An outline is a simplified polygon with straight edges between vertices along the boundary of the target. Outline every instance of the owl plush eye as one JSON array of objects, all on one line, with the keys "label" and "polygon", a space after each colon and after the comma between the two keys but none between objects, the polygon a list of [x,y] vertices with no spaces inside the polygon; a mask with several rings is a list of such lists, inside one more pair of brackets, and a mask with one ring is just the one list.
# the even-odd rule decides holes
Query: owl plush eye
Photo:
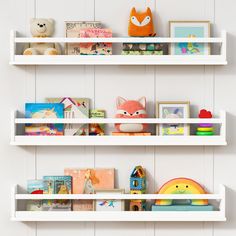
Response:
[{"label": "owl plush eye", "polygon": [[141,22],[140,26],[144,26],[148,24],[151,20],[151,17],[150,16],[146,16],[142,22]]},{"label": "owl plush eye", "polygon": [[134,25],[139,26],[140,26],[140,23],[135,16],[132,16],[131,19],[131,21]]}]

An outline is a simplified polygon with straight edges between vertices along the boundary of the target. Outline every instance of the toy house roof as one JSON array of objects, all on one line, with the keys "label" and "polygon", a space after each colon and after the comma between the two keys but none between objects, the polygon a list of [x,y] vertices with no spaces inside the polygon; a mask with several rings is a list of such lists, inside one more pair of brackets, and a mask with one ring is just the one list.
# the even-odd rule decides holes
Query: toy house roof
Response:
[{"label": "toy house roof", "polygon": [[133,170],[130,177],[143,178],[146,176],[145,171],[142,166],[136,166]]}]

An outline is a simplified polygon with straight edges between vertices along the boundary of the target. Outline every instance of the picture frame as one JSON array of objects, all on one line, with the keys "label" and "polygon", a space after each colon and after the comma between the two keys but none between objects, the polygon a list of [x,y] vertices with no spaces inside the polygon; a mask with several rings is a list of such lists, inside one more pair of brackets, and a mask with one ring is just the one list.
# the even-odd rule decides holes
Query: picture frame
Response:
[{"label": "picture frame", "polygon": [[[170,37],[179,38],[188,38],[193,37],[202,38],[206,38],[210,37],[210,21],[169,21],[169,35]],[[209,43],[174,43],[170,44],[169,49],[170,55],[209,55],[211,54],[210,45]]]},{"label": "picture frame", "polygon": [[[109,200],[98,199],[94,200],[94,211],[124,211],[125,209],[125,200],[119,200],[121,199],[115,200]],[[98,189],[93,192],[96,194],[124,194],[125,192],[125,190],[123,189]]]},{"label": "picture frame", "polygon": [[[190,102],[188,101],[163,101],[161,102],[157,102],[157,107],[156,109],[158,118],[189,118],[190,116]],[[186,136],[190,135],[190,125],[188,124],[161,124],[157,125],[157,135],[162,136]]]}]

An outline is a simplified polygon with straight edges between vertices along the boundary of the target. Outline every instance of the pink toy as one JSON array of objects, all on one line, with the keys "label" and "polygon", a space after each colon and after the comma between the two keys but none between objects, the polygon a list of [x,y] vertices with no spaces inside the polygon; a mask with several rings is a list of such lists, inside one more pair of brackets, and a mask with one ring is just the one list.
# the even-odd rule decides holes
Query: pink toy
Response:
[{"label": "pink toy", "polygon": [[[138,101],[132,100],[127,100],[121,97],[118,97],[116,101],[117,109],[116,116],[114,117],[119,118],[125,118],[132,119],[143,118],[147,118],[146,107],[146,98],[144,97],[140,98]],[[146,124],[137,124],[133,123],[135,124],[115,124],[115,126],[118,132],[145,132],[147,129],[148,125]]]}]

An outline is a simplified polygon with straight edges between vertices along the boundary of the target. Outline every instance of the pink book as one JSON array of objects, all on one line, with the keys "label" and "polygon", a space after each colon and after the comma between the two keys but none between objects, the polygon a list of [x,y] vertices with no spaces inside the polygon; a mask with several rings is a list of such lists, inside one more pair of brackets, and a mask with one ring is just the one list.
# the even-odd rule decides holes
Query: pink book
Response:
[{"label": "pink book", "polygon": [[[80,54],[85,55],[111,55],[112,53],[112,43],[108,43],[104,42],[102,43],[81,43],[80,46]],[[110,29],[89,28],[88,28],[84,29],[81,29],[80,32],[80,37],[83,38],[108,38],[112,37],[112,30]]]},{"label": "pink book", "polygon": [[[114,177],[115,171],[113,168],[109,169],[81,169],[67,168],[64,170],[64,174],[67,175],[72,176],[72,190],[73,194],[83,194],[81,193],[89,194],[93,194],[95,189],[113,189],[115,184],[114,181]],[[74,200],[73,203],[73,210],[76,211],[92,211],[93,209],[93,200]]]}]

